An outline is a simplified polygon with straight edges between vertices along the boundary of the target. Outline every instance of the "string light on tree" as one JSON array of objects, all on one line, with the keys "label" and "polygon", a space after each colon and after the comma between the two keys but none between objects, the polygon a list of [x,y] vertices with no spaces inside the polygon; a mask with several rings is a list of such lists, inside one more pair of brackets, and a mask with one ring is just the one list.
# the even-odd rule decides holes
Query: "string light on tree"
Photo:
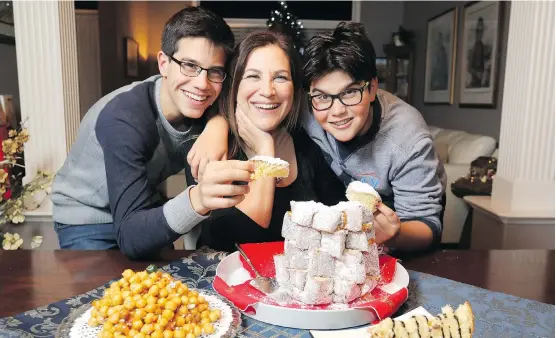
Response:
[{"label": "string light on tree", "polygon": [[270,18],[267,22],[268,29],[286,34],[292,38],[295,46],[299,50],[303,46],[305,37],[303,29],[303,24],[296,16],[289,12],[287,4],[285,1],[280,1],[280,9],[271,11]]}]

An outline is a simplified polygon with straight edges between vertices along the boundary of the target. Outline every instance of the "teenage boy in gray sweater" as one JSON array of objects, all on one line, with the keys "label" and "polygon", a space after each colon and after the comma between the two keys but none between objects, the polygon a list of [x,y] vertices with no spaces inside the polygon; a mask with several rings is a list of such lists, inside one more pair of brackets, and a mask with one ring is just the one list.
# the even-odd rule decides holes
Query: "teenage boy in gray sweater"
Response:
[{"label": "teenage boy in gray sweater", "polygon": [[177,196],[167,201],[157,191],[157,187],[168,177],[185,169],[189,183],[194,183],[185,159],[193,143],[204,128],[205,119],[227,80],[225,70],[226,61],[234,46],[234,38],[230,28],[222,18],[201,7],[189,7],[178,12],[166,23],[162,37],[162,50],[157,55],[160,75],[121,88],[102,98],[88,111],[81,124],[78,136],[62,168],[58,172],[52,186],[53,216],[61,248],[102,250],[118,248],[131,258],[149,257],[172,243],[204,219],[210,210],[231,207],[242,201],[248,190],[247,186],[231,185],[231,181],[249,181],[251,166],[248,162],[231,161],[210,163],[206,170],[212,173],[197,185],[189,187]]},{"label": "teenage boy in gray sweater", "polygon": [[[318,144],[331,168],[346,185],[355,179],[371,184],[384,199],[375,215],[375,228],[378,243],[402,250],[421,250],[439,242],[442,230],[442,220],[446,179],[444,169],[436,154],[431,136],[421,114],[414,108],[393,95],[378,88],[375,52],[371,42],[366,35],[362,24],[354,23],[342,23],[331,33],[325,33],[312,38],[304,50],[304,71],[311,111],[304,116],[303,126],[314,141]],[[207,153],[201,143],[206,138],[204,134],[187,157],[192,162]],[[211,146],[214,146],[214,135],[225,131],[211,128],[202,134],[213,133]]]}]

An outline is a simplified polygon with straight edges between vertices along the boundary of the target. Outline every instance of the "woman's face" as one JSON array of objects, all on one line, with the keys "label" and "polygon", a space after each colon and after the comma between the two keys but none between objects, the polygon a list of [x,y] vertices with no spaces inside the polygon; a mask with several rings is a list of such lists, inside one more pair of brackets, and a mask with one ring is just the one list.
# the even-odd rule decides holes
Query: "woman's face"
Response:
[{"label": "woman's face", "polygon": [[286,117],[291,109],[294,97],[294,88],[291,73],[289,59],[285,52],[275,44],[254,49],[248,57],[244,73],[241,79],[237,95],[237,103],[254,125],[263,131],[270,132],[274,131]]}]

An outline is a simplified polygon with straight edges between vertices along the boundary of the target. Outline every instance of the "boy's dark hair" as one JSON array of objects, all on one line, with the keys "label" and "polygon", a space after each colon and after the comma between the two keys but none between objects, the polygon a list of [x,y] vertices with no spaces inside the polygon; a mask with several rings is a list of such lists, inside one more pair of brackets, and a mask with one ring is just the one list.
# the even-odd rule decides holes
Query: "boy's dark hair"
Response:
[{"label": "boy's dark hair", "polygon": [[205,8],[201,7],[191,6],[183,9],[173,15],[166,23],[162,35],[162,51],[167,55],[172,56],[177,50],[179,41],[184,38],[191,37],[201,37],[213,42],[217,46],[224,48],[227,58],[234,49],[234,36],[229,26],[220,16]]},{"label": "boy's dark hair", "polygon": [[374,48],[371,42],[367,36],[363,24],[350,22],[351,23],[342,22],[330,33],[325,33],[317,35],[311,38],[304,51],[303,56],[304,71],[305,81],[304,86],[308,90],[312,82],[332,72],[339,70],[343,71],[350,75],[354,81],[369,81],[377,76],[376,61],[376,56]]},{"label": "boy's dark hair", "polygon": [[236,47],[232,58],[230,62],[229,73],[232,81],[225,82],[220,97],[220,110],[225,116],[229,123],[231,132],[232,132],[230,151],[230,157],[235,156],[244,145],[239,135],[235,114],[237,101],[237,95],[239,88],[247,63],[248,58],[255,49],[273,45],[278,47],[288,56],[294,91],[294,96],[291,109],[281,125],[290,131],[296,127],[299,115],[304,103],[303,76],[301,62],[299,54],[294,45],[293,41],[289,36],[276,32],[268,30],[260,30],[249,33]]}]

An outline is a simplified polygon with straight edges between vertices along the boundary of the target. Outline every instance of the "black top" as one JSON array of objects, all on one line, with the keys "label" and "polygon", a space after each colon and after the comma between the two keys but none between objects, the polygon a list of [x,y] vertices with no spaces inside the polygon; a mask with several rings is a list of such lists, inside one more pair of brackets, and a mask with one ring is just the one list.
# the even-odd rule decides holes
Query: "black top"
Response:
[{"label": "black top", "polygon": [[[303,130],[296,130],[291,133],[295,149],[298,173],[296,180],[286,187],[279,187],[275,188],[274,202],[270,224],[267,229],[263,228],[241,211],[235,207],[213,211],[208,219],[202,222],[202,232],[196,247],[207,246],[217,250],[235,252],[234,243],[253,243],[279,241],[283,239],[281,235],[282,224],[285,213],[290,210],[290,201],[317,201],[327,205],[334,205],[345,198],[345,187],[330,168],[326,162],[319,148]],[[240,153],[236,158],[243,160],[247,159],[244,153]]]}]

